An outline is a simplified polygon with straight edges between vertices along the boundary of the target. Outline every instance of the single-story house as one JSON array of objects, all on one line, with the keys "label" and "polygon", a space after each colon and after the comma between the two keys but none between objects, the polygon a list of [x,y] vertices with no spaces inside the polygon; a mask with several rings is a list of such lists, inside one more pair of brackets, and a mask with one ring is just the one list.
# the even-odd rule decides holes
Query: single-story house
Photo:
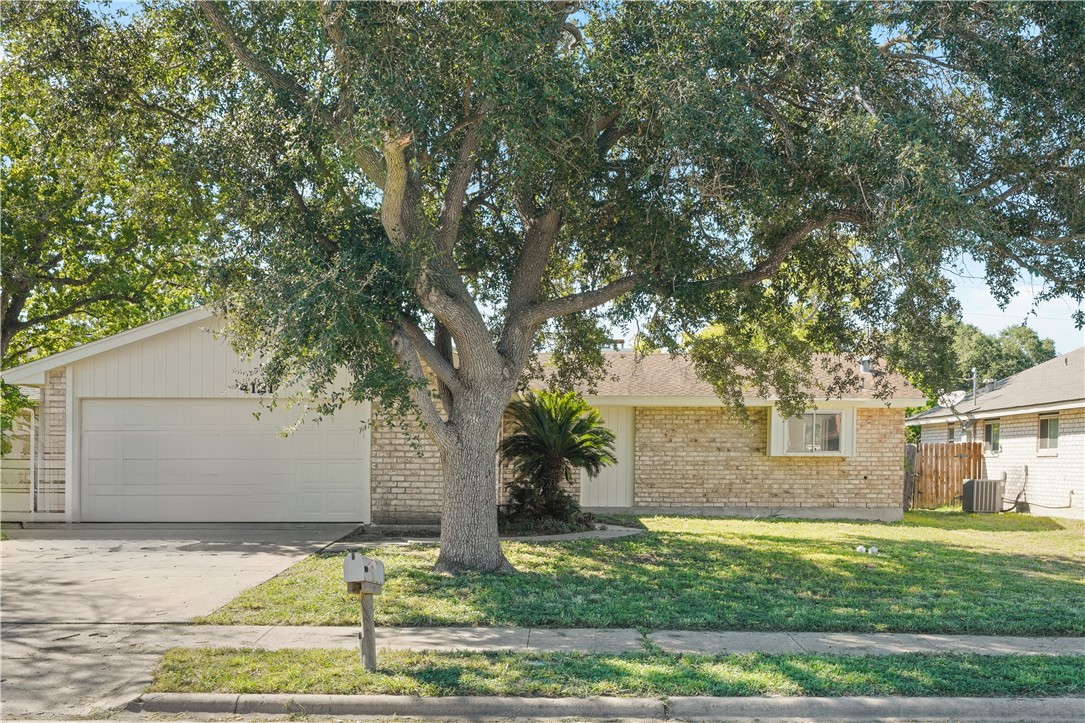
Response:
[{"label": "single-story house", "polygon": [[[209,310],[196,309],[4,371],[6,382],[40,389],[28,479],[22,504],[5,504],[4,519],[100,522],[319,521],[396,522],[436,521],[441,509],[442,481],[437,449],[426,439],[370,420],[380,410],[368,402],[350,405],[319,424],[307,422],[285,437],[280,430],[296,421],[296,409],[266,410],[247,376],[254,366],[238,358],[216,331],[222,326]],[[628,352],[607,352],[612,373],[589,398],[616,432],[619,463],[575,491],[587,509],[877,519],[900,519],[902,506],[904,407],[921,404],[923,395],[896,377],[897,396],[888,403],[873,396],[871,383],[854,396],[824,402],[803,417],[783,419],[771,400],[749,399],[749,423],[734,419],[687,362],[661,354],[638,359]],[[508,478],[507,468],[499,476],[499,495]]]},{"label": "single-story house", "polygon": [[983,441],[985,476],[992,479],[1006,478],[1005,503],[1024,503],[1033,514],[1085,519],[1085,346],[1002,380],[983,386],[945,406],[938,406],[909,418],[907,424],[921,426],[921,442]]}]

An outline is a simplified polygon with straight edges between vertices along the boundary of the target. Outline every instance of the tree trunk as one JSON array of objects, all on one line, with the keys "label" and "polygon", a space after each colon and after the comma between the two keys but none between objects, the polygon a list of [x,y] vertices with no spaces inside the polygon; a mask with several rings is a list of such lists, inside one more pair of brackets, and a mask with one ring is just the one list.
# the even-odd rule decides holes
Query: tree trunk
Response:
[{"label": "tree trunk", "polygon": [[458,442],[450,448],[440,450],[445,478],[440,551],[436,567],[440,571],[453,572],[466,570],[493,572],[514,570],[503,554],[498,537],[496,484],[498,432],[507,397],[492,393],[471,395],[493,397],[475,408],[470,397],[457,397],[455,428]]}]

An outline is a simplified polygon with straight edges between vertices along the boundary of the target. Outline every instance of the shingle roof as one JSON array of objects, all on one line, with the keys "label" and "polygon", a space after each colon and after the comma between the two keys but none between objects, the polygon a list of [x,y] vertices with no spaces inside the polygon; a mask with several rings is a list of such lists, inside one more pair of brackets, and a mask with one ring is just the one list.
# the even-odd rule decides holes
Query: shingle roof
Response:
[{"label": "shingle roof", "polygon": [[975,400],[970,392],[951,408],[939,406],[911,417],[908,421],[920,424],[957,418],[961,416],[987,417],[1015,409],[1062,405],[1079,402],[1085,407],[1085,346],[999,381],[988,387],[978,388]]},{"label": "shingle roof", "polygon": [[[656,353],[639,356],[630,351],[605,351],[604,357],[608,365],[604,378],[598,381],[595,392],[590,396],[601,397],[650,397],[717,398],[710,384],[698,378],[691,361],[683,357],[673,357],[666,353]],[[891,373],[888,379],[896,390],[894,398],[923,399],[924,395],[899,374]],[[832,383],[832,374],[823,370],[820,356],[814,363],[815,386],[806,390],[815,397],[825,398],[824,390]],[[875,399],[873,385],[868,383],[864,388],[844,398],[860,400]],[[542,353],[540,360],[545,369],[550,356]]]}]

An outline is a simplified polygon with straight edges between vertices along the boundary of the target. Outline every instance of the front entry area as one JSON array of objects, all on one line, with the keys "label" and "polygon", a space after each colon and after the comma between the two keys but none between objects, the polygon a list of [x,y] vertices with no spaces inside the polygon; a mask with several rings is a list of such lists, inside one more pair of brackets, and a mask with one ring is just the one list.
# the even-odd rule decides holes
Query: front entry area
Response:
[{"label": "front entry area", "polygon": [[581,472],[581,506],[587,508],[599,508],[614,507],[625,508],[632,507],[634,503],[634,420],[635,408],[630,406],[599,406],[597,408],[605,423],[615,434],[615,448],[617,464],[604,468],[596,478],[590,480],[586,473]]},{"label": "front entry area", "polygon": [[284,437],[282,430],[296,420],[296,410],[266,410],[254,399],[83,399],[80,403],[80,520],[88,522],[370,522],[370,436],[363,424],[369,419],[369,404],[348,406],[318,424],[309,420]]}]

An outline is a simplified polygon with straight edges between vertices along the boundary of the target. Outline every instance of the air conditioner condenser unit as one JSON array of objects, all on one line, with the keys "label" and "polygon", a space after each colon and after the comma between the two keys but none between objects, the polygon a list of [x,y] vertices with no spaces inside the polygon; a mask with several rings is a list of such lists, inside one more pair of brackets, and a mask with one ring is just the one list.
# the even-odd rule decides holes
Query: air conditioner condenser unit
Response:
[{"label": "air conditioner condenser unit", "polygon": [[971,513],[997,513],[1001,511],[1002,501],[1002,480],[992,479],[969,479],[963,481],[962,499],[963,511]]}]

